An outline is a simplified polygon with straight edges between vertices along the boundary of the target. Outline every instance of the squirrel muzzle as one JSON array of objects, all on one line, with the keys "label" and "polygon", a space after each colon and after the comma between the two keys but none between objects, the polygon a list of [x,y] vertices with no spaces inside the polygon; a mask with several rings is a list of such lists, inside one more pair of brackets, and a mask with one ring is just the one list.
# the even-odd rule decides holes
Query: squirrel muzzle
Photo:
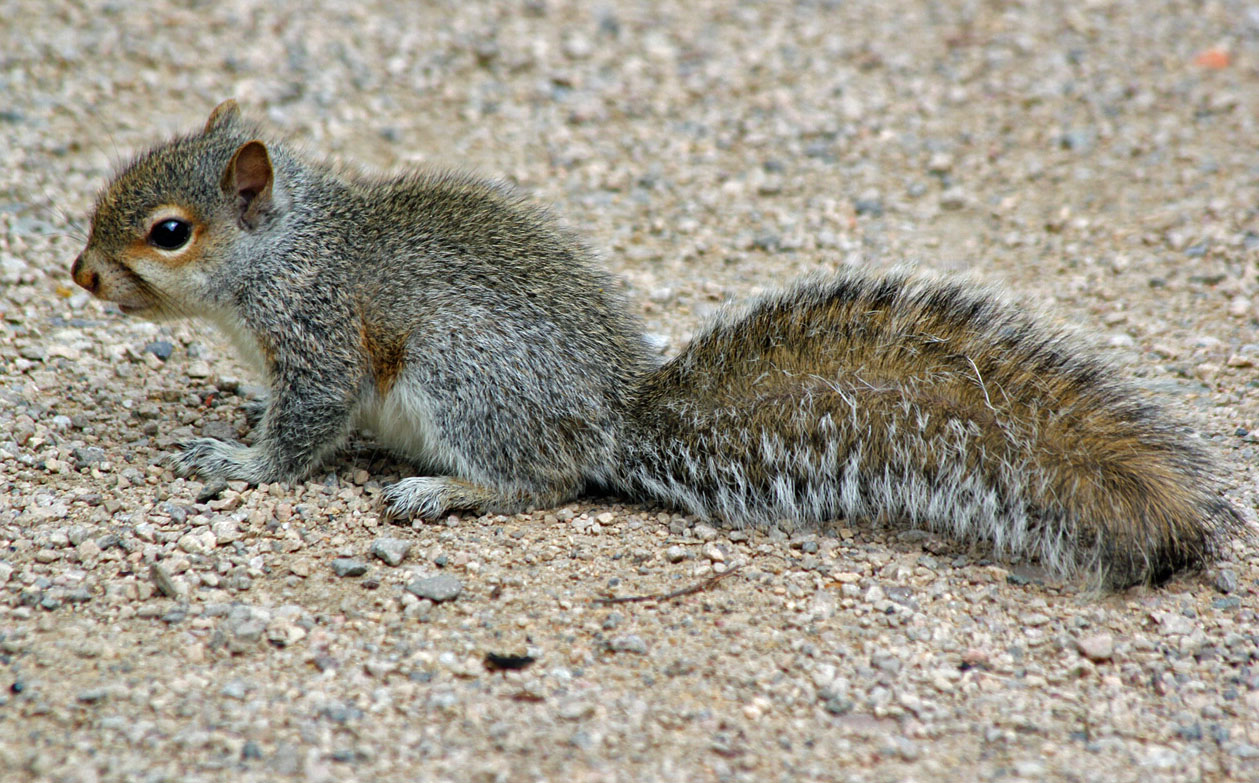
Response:
[{"label": "squirrel muzzle", "polygon": [[115,303],[125,314],[135,314],[152,308],[159,303],[150,290],[137,275],[124,265],[100,256],[100,252],[89,245],[74,261],[71,268],[71,274],[75,283],[99,299]]},{"label": "squirrel muzzle", "polygon": [[96,272],[86,268],[84,261],[86,250],[78,255],[74,261],[71,268],[71,274],[76,284],[83,288],[96,297],[100,286],[100,276]]}]

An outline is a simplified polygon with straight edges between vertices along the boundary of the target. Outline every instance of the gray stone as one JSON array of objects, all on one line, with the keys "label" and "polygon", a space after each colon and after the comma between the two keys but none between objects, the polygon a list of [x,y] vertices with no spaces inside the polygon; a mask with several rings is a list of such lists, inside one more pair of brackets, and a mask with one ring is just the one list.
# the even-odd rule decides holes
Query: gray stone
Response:
[{"label": "gray stone", "polygon": [[366,573],[368,569],[367,563],[351,558],[337,558],[332,561],[332,569],[337,576],[344,577],[355,577],[360,576]]},{"label": "gray stone", "polygon": [[205,503],[215,499],[228,487],[225,480],[212,480],[206,484],[204,488],[199,492],[196,498],[196,503]]},{"label": "gray stone", "polygon": [[1063,148],[1076,152],[1088,152],[1094,145],[1096,137],[1095,131],[1092,128],[1068,129],[1060,138],[1060,143]]},{"label": "gray stone", "polygon": [[1219,592],[1227,594],[1237,589],[1238,579],[1236,572],[1228,568],[1221,568],[1214,576],[1213,585]]},{"label": "gray stone", "polygon": [[623,652],[639,654],[645,654],[647,651],[647,646],[643,639],[637,635],[628,635],[614,638],[608,644],[609,649],[614,652]]},{"label": "gray stone", "polygon": [[[181,525],[186,522],[188,515],[188,507],[167,501],[158,506],[158,510],[169,515],[173,521]],[[139,537],[144,538],[144,536]]]},{"label": "gray stone", "polygon": [[882,201],[876,198],[860,198],[855,200],[853,204],[855,212],[859,215],[868,215],[874,217],[879,217],[883,215],[884,211],[884,207]]},{"label": "gray stone", "polygon": [[1109,634],[1095,634],[1076,639],[1076,647],[1081,654],[1088,659],[1095,662],[1110,660],[1114,652],[1114,637]]},{"label": "gray stone", "polygon": [[214,535],[216,540],[219,544],[226,544],[241,539],[242,536],[237,522],[231,519],[226,518],[222,518],[213,522],[211,526],[211,531]]},{"label": "gray stone", "polygon": [[243,700],[248,692],[249,688],[245,682],[239,679],[233,679],[224,684],[219,692],[224,696],[238,700]]},{"label": "gray stone", "polygon": [[890,675],[897,675],[902,669],[902,662],[899,658],[892,654],[884,651],[874,653],[871,657],[871,666]]},{"label": "gray stone", "polygon": [[261,639],[265,631],[265,626],[261,620],[253,618],[243,621],[231,624],[231,629],[235,638],[240,641],[252,643],[257,642]]},{"label": "gray stone", "polygon": [[92,447],[73,448],[72,453],[78,467],[82,468],[89,467],[105,460],[105,453],[102,448]]},{"label": "gray stone", "polygon": [[175,582],[167,569],[162,564],[154,563],[150,568],[150,578],[158,589],[165,595],[171,598],[175,598],[179,597],[182,591],[179,589],[179,585]]},{"label": "gray stone", "polygon": [[159,340],[148,343],[144,346],[143,351],[152,354],[164,362],[169,359],[173,353],[174,347],[171,342],[163,340]]},{"label": "gray stone", "polygon": [[97,687],[81,691],[76,694],[77,701],[84,703],[94,703],[102,701],[106,699],[108,694],[105,688],[101,687]]},{"label": "gray stone", "polygon": [[370,553],[392,566],[396,566],[402,563],[412,548],[412,542],[407,540],[388,537],[382,537],[374,540],[370,548]]},{"label": "gray stone", "polygon": [[719,533],[716,529],[709,525],[701,523],[694,526],[693,533],[695,537],[704,542],[713,541],[718,537]]},{"label": "gray stone", "polygon": [[456,578],[447,574],[442,574],[436,576],[418,579],[408,585],[406,589],[413,594],[421,598],[425,598],[438,603],[448,601],[457,597],[462,592],[462,583]]}]

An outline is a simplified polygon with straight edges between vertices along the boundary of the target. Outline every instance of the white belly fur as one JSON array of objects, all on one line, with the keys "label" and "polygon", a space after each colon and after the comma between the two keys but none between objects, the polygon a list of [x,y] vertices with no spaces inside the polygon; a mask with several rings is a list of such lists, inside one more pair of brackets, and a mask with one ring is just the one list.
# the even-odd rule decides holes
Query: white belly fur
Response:
[{"label": "white belly fur", "polygon": [[460,461],[449,445],[439,441],[433,421],[433,403],[420,389],[406,383],[404,377],[400,379],[382,400],[374,388],[367,390],[354,416],[358,425],[371,430],[380,445],[425,469],[443,474],[461,474]]}]

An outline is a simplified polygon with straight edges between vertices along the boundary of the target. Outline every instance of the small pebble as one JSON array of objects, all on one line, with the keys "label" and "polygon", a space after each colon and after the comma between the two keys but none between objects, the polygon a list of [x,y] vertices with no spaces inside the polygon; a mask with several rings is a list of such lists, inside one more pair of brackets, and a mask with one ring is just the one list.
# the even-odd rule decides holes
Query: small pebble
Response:
[{"label": "small pebble", "polygon": [[448,574],[441,574],[431,577],[418,579],[407,585],[406,590],[420,598],[425,598],[438,603],[452,600],[459,596],[462,590],[462,583],[455,577]]},{"label": "small pebble", "polygon": [[1221,568],[1214,574],[1213,585],[1217,591],[1227,594],[1236,590],[1238,585],[1238,578],[1235,570],[1228,568]]},{"label": "small pebble", "polygon": [[207,483],[198,494],[196,498],[196,503],[206,503],[217,498],[227,487],[226,481],[220,480],[214,480]]},{"label": "small pebble", "polygon": [[1114,637],[1109,634],[1096,634],[1076,639],[1076,647],[1084,657],[1094,662],[1098,662],[1110,660],[1114,653]]},{"label": "small pebble", "polygon": [[391,566],[397,566],[401,564],[409,553],[412,547],[412,542],[404,539],[384,537],[375,539],[370,546],[370,553]]},{"label": "small pebble", "polygon": [[701,541],[707,542],[715,540],[720,533],[713,527],[702,523],[694,526],[693,531],[693,535]]},{"label": "small pebble", "polygon": [[164,595],[171,598],[177,598],[181,595],[182,591],[169,572],[166,567],[159,563],[154,563],[150,568],[150,578],[153,583],[161,592]]},{"label": "small pebble", "polygon": [[872,198],[870,199],[858,199],[854,201],[854,211],[859,215],[867,215],[873,217],[879,217],[883,215],[884,209],[882,201]]},{"label": "small pebble", "polygon": [[105,700],[108,694],[105,688],[100,687],[90,689],[81,691],[75,695],[78,701],[84,703],[96,703]]},{"label": "small pebble", "polygon": [[350,558],[337,558],[332,561],[331,567],[335,574],[340,577],[356,577],[361,576],[367,572],[368,568],[367,564],[359,560]]},{"label": "small pebble", "polygon": [[614,652],[621,652],[643,654],[647,653],[647,646],[643,639],[637,635],[626,635],[628,636],[615,637],[608,642],[609,649]]},{"label": "small pebble", "polygon": [[242,538],[238,523],[232,519],[222,518],[212,523],[211,530],[218,544],[227,544]]},{"label": "small pebble", "polygon": [[946,189],[940,196],[940,205],[942,209],[954,211],[962,209],[967,205],[968,199],[966,193],[959,188],[954,188]]},{"label": "small pebble", "polygon": [[72,455],[79,468],[86,468],[97,465],[105,460],[105,454],[104,450],[96,447],[88,447],[84,448],[77,448],[72,451]]},{"label": "small pebble", "polygon": [[702,554],[711,561],[716,563],[725,561],[725,555],[720,546],[710,542],[702,548]]},{"label": "small pebble", "polygon": [[163,340],[147,343],[143,348],[143,352],[151,354],[164,361],[168,360],[173,354],[174,346],[170,341]]}]

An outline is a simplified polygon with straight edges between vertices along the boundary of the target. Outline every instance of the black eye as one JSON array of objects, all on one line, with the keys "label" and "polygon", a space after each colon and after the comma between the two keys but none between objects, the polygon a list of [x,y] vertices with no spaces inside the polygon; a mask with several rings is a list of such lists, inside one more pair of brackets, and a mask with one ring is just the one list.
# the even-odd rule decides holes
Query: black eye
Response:
[{"label": "black eye", "polygon": [[158,223],[151,228],[148,237],[148,242],[155,247],[167,250],[174,250],[183,247],[191,237],[191,227],[189,223],[183,220],[171,218]]}]

